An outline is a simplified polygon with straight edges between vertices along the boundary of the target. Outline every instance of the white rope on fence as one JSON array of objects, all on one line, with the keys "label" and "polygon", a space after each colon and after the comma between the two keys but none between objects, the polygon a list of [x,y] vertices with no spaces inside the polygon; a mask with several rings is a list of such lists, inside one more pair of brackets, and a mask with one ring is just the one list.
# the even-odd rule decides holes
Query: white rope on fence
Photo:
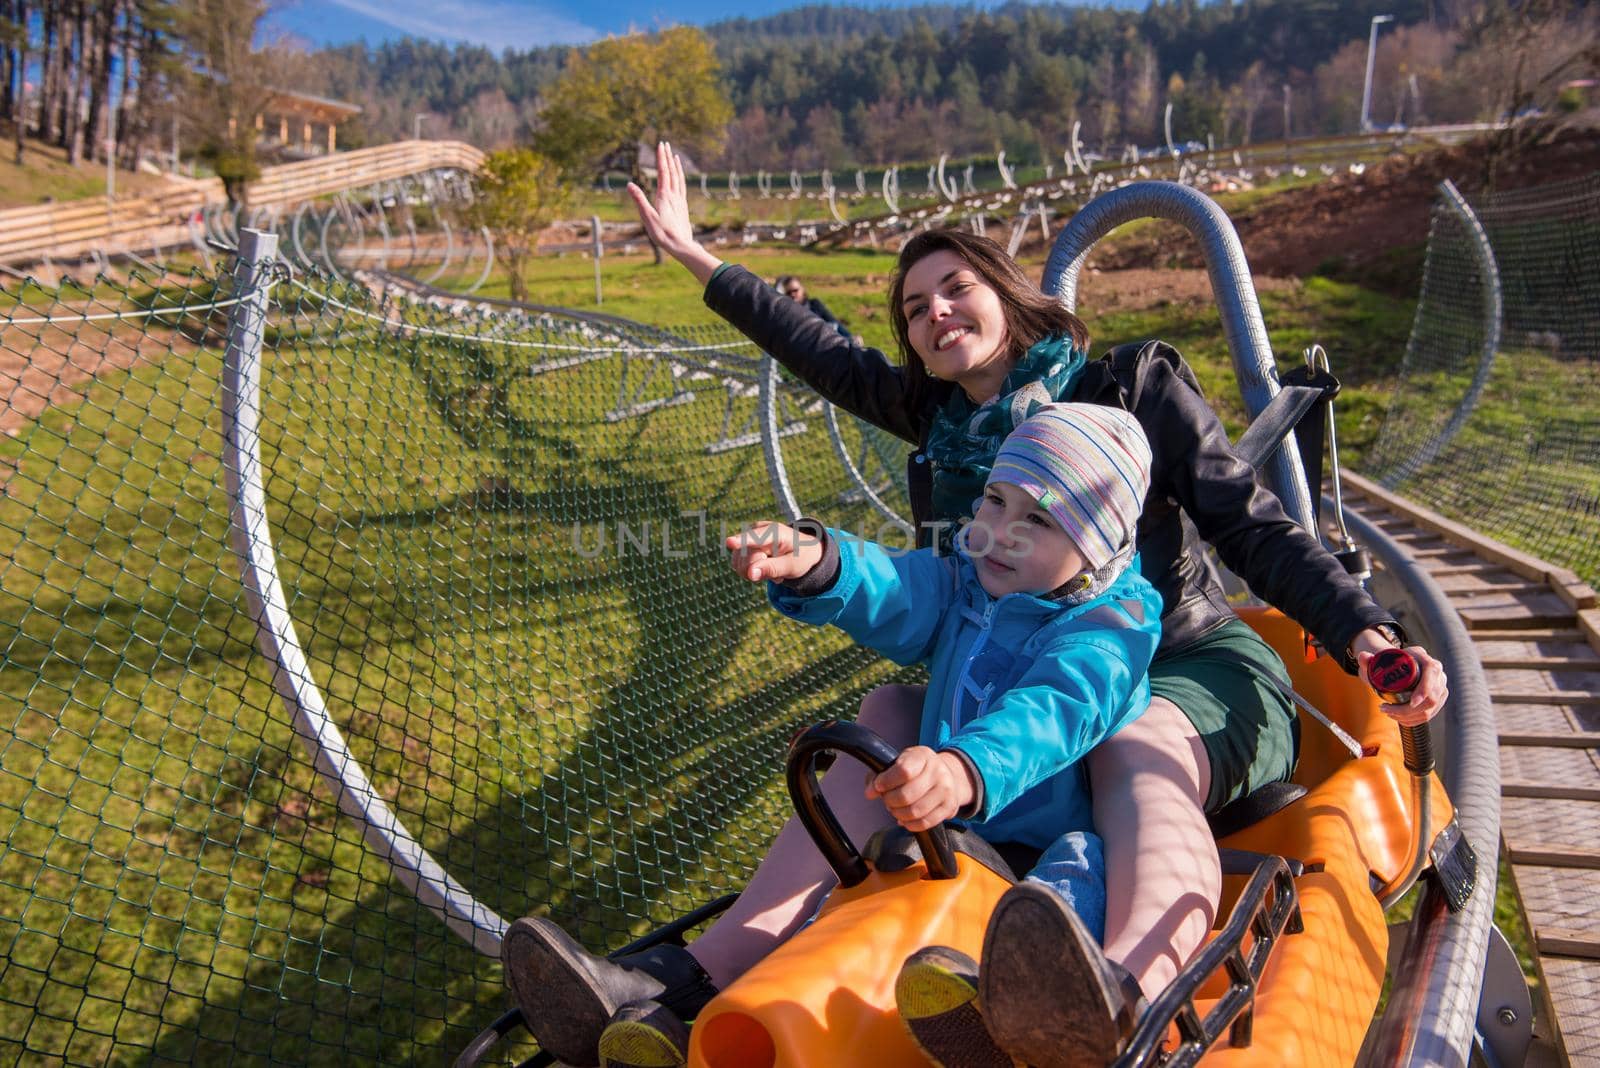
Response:
[{"label": "white rope on fence", "polygon": [[60,316],[0,319],[0,324],[9,326],[24,325],[51,325],[61,323],[80,323],[132,319],[225,309],[238,305],[248,298],[246,294],[231,299],[199,305],[184,305],[127,312],[117,312]]}]

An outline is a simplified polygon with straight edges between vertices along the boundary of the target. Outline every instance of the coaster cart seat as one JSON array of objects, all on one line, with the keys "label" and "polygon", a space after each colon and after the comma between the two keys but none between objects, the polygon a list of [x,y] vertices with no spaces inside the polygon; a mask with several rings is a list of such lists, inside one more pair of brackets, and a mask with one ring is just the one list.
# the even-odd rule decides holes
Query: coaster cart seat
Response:
[{"label": "coaster cart seat", "polygon": [[[1360,742],[1358,758],[1316,721],[1303,722],[1303,751],[1296,782],[1305,792],[1268,816],[1219,840],[1229,874],[1222,915],[1229,918],[1144,1018],[1122,1065],[1176,1063],[1349,1066],[1361,1050],[1383,983],[1389,938],[1379,899],[1413,873],[1416,805],[1398,729],[1370,690],[1326,658],[1306,663],[1304,632],[1276,611],[1246,608],[1242,616],[1285,657],[1296,689]],[[824,1064],[873,1068],[927,1065],[896,1013],[893,990],[900,963],[924,945],[947,944],[978,959],[989,910],[1015,877],[998,852],[969,830],[919,836],[917,849],[895,848],[896,835],[876,836],[864,860],[841,834],[818,794],[811,765],[820,751],[836,748],[876,768],[893,762],[893,751],[860,727],[828,722],[800,735],[791,750],[788,776],[797,811],[842,882],[811,924],[735,982],[702,1011],[691,1032],[690,1065],[696,1068],[794,1068]],[[1451,807],[1432,776],[1434,832],[1449,824]],[[1298,792],[1268,791],[1270,796],[1251,800],[1258,807]]]}]

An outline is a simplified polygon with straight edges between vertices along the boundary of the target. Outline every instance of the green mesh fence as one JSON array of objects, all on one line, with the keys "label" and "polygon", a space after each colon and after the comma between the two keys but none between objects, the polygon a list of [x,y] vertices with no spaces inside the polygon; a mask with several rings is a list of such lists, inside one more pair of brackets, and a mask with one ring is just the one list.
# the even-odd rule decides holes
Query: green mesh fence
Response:
[{"label": "green mesh fence", "polygon": [[[271,277],[261,374],[261,451],[266,518],[289,613],[328,718],[371,791],[361,797],[321,771],[262,654],[230,538],[222,415],[225,342],[242,293],[227,275],[166,273],[93,288],[17,286],[0,295],[0,1060],[34,1063],[445,1063],[506,1005],[497,962],[450,928],[372,843],[384,811],[469,895],[484,933],[518,914],[549,912],[597,948],[612,948],[741,884],[787,809],[779,762],[789,734],[803,723],[845,712],[894,670],[833,635],[785,623],[725,565],[720,530],[780,513],[757,422],[760,356],[733,333],[375,300],[365,287],[311,275]],[[889,523],[861,486],[903,515],[904,494],[887,475],[904,456],[840,415],[836,442],[819,401],[777,376],[774,430],[796,504],[875,534]]]},{"label": "green mesh fence", "polygon": [[[302,273],[240,288],[228,274],[169,271],[86,287],[19,285],[0,293],[0,1060],[34,1063],[445,1063],[506,1005],[497,962],[485,952],[503,919],[547,911],[597,948],[612,948],[741,884],[787,808],[778,761],[798,725],[843,712],[894,671],[835,636],[782,622],[723,562],[720,532],[793,506],[893,540],[892,515],[906,515],[899,444],[832,413],[783,374],[766,379],[776,399],[762,428],[760,355],[725,329],[658,329],[606,318],[520,313],[485,305],[376,299],[368,286]],[[1596,301],[1600,185],[1593,181],[1474,202],[1496,266],[1487,271],[1460,216],[1438,212],[1406,372],[1367,468],[1438,508],[1597,580]],[[265,526],[316,710],[279,697],[230,545],[223,383],[230,315],[263,290],[260,447]],[[347,779],[306,738],[320,723],[348,754]],[[1489,276],[1500,279],[1498,328],[1484,314]]]},{"label": "green mesh fence", "polygon": [[1482,236],[1466,216],[1444,204],[1435,209],[1419,305],[1400,381],[1380,433],[1363,466],[1391,487],[1511,544],[1575,571],[1593,585],[1600,579],[1600,372],[1600,179],[1593,178],[1483,196],[1469,202]]}]

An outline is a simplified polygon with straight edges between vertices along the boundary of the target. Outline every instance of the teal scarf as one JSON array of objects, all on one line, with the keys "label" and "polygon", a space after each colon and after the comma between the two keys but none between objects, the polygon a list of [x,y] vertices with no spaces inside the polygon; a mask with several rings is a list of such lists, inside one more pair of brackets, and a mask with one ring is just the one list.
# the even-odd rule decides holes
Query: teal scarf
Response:
[{"label": "teal scarf", "polygon": [[962,523],[972,517],[1002,442],[1012,429],[1040,408],[1069,398],[1085,365],[1085,353],[1073,345],[1069,336],[1058,335],[1044,338],[1026,351],[1005,379],[997,397],[979,406],[959,387],[935,415],[924,451],[933,466],[933,519]]}]

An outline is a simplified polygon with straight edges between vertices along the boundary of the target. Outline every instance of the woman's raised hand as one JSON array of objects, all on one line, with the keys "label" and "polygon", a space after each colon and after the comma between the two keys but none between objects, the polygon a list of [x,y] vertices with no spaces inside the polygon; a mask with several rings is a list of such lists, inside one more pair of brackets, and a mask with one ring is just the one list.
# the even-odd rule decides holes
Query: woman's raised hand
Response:
[{"label": "woman's raised hand", "polygon": [[737,574],[751,581],[781,581],[801,578],[822,560],[822,539],[778,523],[761,522],[748,529],[727,537],[724,544],[732,554],[732,566]]},{"label": "woman's raised hand", "polygon": [[669,143],[662,141],[657,144],[657,187],[654,204],[637,184],[630,182],[626,188],[634,201],[642,223],[651,241],[688,268],[701,283],[705,284],[721,262],[696,241],[688,206],[687,191],[681,159],[673,152]]}]

